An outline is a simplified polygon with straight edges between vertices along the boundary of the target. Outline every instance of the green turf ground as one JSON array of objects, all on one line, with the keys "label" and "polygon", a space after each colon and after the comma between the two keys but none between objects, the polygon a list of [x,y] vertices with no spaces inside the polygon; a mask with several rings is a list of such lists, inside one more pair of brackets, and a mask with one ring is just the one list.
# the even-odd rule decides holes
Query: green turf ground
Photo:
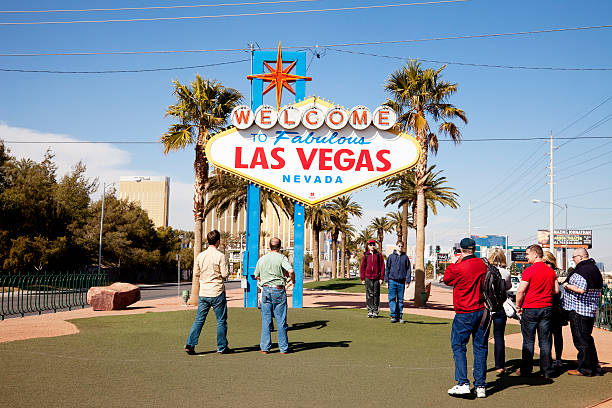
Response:
[{"label": "green turf ground", "polygon": [[[543,379],[525,380],[516,376],[498,377],[489,372],[489,397],[485,400],[465,401],[449,397],[445,392],[453,383],[453,363],[449,344],[450,320],[405,315],[408,324],[390,324],[387,319],[367,319],[362,310],[318,309],[289,310],[289,338],[293,354],[259,354],[260,317],[258,310],[230,309],[228,339],[236,354],[218,356],[215,352],[214,316],[205,325],[197,356],[188,356],[182,351],[195,311],[189,311],[81,319],[72,321],[82,330],[79,334],[45,339],[37,339],[0,344],[0,405],[10,407],[110,407],[253,407],[262,406],[285,407],[379,407],[384,406],[435,407],[489,406],[514,408],[525,405],[537,407],[583,407],[611,396],[611,374],[595,378],[579,378],[563,375],[551,383]],[[506,358],[515,365],[520,352],[508,349]]]},{"label": "green turf ground", "polygon": [[[354,278],[347,279],[341,278],[343,279],[334,279],[323,281],[312,281],[304,284],[304,289],[323,290],[328,290],[351,293],[365,293],[365,285],[361,283],[360,279]],[[387,294],[388,290],[383,283],[380,288],[381,294]]]}]

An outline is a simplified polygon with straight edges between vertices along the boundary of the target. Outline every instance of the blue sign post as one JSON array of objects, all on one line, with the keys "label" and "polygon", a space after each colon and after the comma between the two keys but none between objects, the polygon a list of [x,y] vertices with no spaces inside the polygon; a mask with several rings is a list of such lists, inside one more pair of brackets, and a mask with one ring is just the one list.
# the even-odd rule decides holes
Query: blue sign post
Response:
[{"label": "blue sign post", "polygon": [[[247,237],[246,252],[244,256],[243,273],[247,280],[246,307],[257,307],[257,282],[254,276],[255,268],[259,255],[260,201],[260,187],[249,182],[247,197]],[[295,286],[293,292],[293,308],[302,308],[304,239],[304,208],[303,204],[296,202],[294,206],[294,250],[293,265],[296,277]],[[255,51],[253,55],[252,73],[256,75],[264,73],[264,62],[268,63],[277,61],[278,53],[269,51]],[[296,75],[306,76],[306,52],[284,52],[281,57],[283,62],[295,62]],[[251,108],[254,112],[263,102],[263,79],[254,79],[252,88],[253,100]],[[305,98],[305,80],[297,79],[295,86],[295,102]]]}]

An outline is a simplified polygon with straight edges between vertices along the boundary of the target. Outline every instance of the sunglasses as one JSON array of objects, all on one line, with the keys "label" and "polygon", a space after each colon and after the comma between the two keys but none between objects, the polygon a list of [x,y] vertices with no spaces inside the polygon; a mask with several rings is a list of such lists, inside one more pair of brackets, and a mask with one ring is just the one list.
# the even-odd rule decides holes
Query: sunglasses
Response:
[{"label": "sunglasses", "polygon": [[372,243],[368,244],[368,246],[376,246],[376,244],[375,243]]}]

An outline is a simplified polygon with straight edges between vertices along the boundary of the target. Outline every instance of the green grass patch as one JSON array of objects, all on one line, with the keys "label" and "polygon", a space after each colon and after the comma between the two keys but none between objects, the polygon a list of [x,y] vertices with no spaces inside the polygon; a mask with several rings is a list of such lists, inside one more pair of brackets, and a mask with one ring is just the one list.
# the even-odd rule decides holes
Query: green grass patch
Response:
[{"label": "green grass patch", "polygon": [[[334,279],[323,281],[312,281],[304,284],[304,289],[321,290],[327,290],[351,293],[365,293],[365,284],[362,284],[360,278],[341,278],[339,279]],[[380,289],[382,294],[386,294],[389,292],[383,283]]]},{"label": "green grass patch", "polygon": [[[179,406],[233,407],[276,406],[318,407],[401,406],[466,407],[478,404],[500,407],[514,407],[527,403],[533,406],[583,407],[610,396],[610,375],[593,378],[578,378],[564,375],[551,382],[541,379],[523,379],[515,376],[498,377],[492,372],[488,373],[489,397],[484,401],[457,400],[448,396],[446,391],[453,385],[454,368],[450,346],[450,320],[407,315],[408,324],[390,324],[387,319],[367,319],[362,310],[332,309],[289,309],[289,339],[293,354],[279,355],[277,347],[268,355],[259,354],[260,318],[258,309],[235,309],[229,311],[228,339],[236,354],[216,355],[215,316],[210,315],[202,333],[196,356],[187,356],[182,349],[196,311],[186,311],[80,319],[72,321],[82,330],[79,334],[54,338],[36,339],[0,344],[1,377],[0,392],[4,404],[11,407],[122,406],[174,407]],[[517,365],[521,351],[508,349],[507,356],[511,366]],[[492,367],[492,347],[490,347],[488,367]],[[473,360],[468,348],[468,365]]]}]

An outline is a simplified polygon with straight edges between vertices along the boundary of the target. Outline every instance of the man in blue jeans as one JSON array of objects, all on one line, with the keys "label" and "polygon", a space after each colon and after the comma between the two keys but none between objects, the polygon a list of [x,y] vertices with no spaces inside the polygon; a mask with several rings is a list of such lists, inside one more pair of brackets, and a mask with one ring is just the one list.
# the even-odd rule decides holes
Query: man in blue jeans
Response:
[{"label": "man in blue jeans", "polygon": [[287,331],[288,327],[287,322],[287,302],[286,287],[288,279],[293,285],[295,282],[295,275],[292,267],[287,258],[280,252],[281,246],[281,240],[275,237],[270,239],[269,243],[271,252],[265,255],[258,260],[255,271],[255,276],[262,286],[261,306],[262,324],[260,344],[261,353],[268,354],[271,348],[271,325],[273,316],[276,321],[278,336],[278,345],[281,354],[287,354],[289,350]]},{"label": "man in blue jeans", "polygon": [[404,242],[399,240],[396,244],[396,248],[392,254],[387,258],[386,267],[384,278],[388,286],[388,294],[390,313],[390,323],[406,323],[402,318],[403,304],[405,285],[410,283],[411,279],[411,274],[410,261],[404,250]]},{"label": "man in blue jeans", "polygon": [[190,355],[196,355],[195,347],[198,343],[199,337],[209,311],[212,306],[217,320],[217,354],[227,354],[233,352],[228,346],[227,336],[227,303],[224,284],[224,280],[229,276],[229,270],[224,254],[217,249],[220,243],[220,233],[216,229],[207,233],[208,248],[197,256],[195,261],[194,278],[200,280],[200,288],[198,300],[198,306],[196,318],[191,328],[184,350]]},{"label": "man in blue jeans", "polygon": [[550,328],[552,313],[552,294],[559,294],[559,287],[555,272],[543,260],[543,249],[535,243],[526,249],[527,262],[532,265],[523,272],[516,296],[517,313],[521,315],[521,329],[523,340],[521,365],[518,374],[522,376],[528,376],[532,375],[535,337],[537,330],[540,352],[540,372],[546,378],[551,378],[555,375],[552,364]]},{"label": "man in blue jeans", "polygon": [[453,286],[453,302],[455,313],[451,330],[451,344],[455,365],[455,379],[458,383],[447,391],[449,395],[461,397],[471,395],[470,385],[467,374],[466,346],[471,335],[473,340],[474,366],[473,371],[475,391],[478,398],[486,398],[486,364],[488,349],[487,341],[489,332],[489,325],[482,320],[485,310],[484,299],[481,288],[487,268],[485,264],[481,259],[474,256],[476,242],[470,238],[465,238],[460,241],[461,256],[452,264],[447,267],[442,280],[446,285]]}]

